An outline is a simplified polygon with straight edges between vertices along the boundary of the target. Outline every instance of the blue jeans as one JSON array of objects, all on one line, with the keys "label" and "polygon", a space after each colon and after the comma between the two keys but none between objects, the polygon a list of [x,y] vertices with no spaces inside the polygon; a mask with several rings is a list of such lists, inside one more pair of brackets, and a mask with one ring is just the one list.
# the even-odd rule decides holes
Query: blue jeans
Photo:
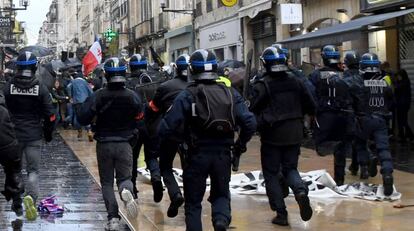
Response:
[{"label": "blue jeans", "polygon": [[381,174],[393,173],[393,164],[389,146],[388,129],[387,124],[385,119],[379,116],[374,115],[359,117],[359,127],[357,135],[355,142],[355,146],[358,156],[358,161],[361,166],[368,165],[370,158],[370,153],[367,146],[367,140],[372,139],[375,143],[378,157],[381,163]]},{"label": "blue jeans", "polygon": [[261,148],[261,160],[263,175],[265,181],[266,191],[269,201],[270,206],[272,210],[282,214],[287,214],[286,207],[279,181],[279,176],[280,168],[282,168],[282,174],[289,187],[293,190],[294,194],[301,192],[308,192],[307,187],[302,180],[297,169],[298,165],[298,158],[300,154],[300,145],[278,146],[265,143],[262,143]]}]

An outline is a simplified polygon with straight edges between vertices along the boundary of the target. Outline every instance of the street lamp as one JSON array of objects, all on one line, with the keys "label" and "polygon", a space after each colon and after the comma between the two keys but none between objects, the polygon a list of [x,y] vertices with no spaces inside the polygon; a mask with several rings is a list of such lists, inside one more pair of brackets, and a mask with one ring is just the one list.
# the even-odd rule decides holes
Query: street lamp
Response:
[{"label": "street lamp", "polygon": [[168,9],[166,4],[165,0],[161,0],[160,3],[160,7],[162,10],[162,12],[168,12],[186,14],[191,15],[192,19],[192,48],[194,52],[195,50],[195,26],[196,12],[194,8],[195,6],[195,1],[193,0],[192,3],[192,8],[194,9]]}]

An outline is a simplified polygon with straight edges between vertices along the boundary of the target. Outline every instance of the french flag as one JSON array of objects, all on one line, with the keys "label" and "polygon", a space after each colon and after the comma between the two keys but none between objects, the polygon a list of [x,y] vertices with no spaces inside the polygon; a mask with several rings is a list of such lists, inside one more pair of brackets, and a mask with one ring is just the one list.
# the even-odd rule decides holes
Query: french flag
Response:
[{"label": "french flag", "polygon": [[83,66],[82,67],[84,76],[88,76],[94,69],[95,67],[101,63],[102,59],[102,50],[99,41],[96,41],[90,48],[89,50],[85,56],[82,61]]}]

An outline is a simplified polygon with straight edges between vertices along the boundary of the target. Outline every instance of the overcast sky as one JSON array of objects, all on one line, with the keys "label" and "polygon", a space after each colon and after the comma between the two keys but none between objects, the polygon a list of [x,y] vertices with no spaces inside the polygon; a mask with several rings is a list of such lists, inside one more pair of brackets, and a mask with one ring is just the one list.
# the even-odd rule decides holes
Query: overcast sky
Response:
[{"label": "overcast sky", "polygon": [[[51,5],[52,0],[31,0],[27,10],[25,11],[18,11],[17,16],[17,20],[26,22],[26,32],[28,39],[28,45],[33,45],[37,43],[38,34],[39,30],[42,25],[43,21],[46,19],[46,15],[49,9],[50,3]],[[19,5],[19,0],[12,0],[17,8]]]}]

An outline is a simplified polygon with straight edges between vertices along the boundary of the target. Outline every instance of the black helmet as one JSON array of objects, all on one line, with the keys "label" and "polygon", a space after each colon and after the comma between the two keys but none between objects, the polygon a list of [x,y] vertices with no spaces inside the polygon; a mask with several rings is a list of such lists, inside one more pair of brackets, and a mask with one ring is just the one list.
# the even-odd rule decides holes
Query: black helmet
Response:
[{"label": "black helmet", "polygon": [[322,50],[321,55],[325,66],[337,65],[339,62],[340,58],[340,54],[337,47],[333,45],[327,45],[322,48]]},{"label": "black helmet", "polygon": [[177,75],[180,76],[188,76],[188,72],[187,74],[190,58],[191,57],[187,54],[183,54],[179,56],[176,61],[176,65]]},{"label": "black helmet", "polygon": [[23,52],[19,54],[16,61],[17,75],[23,76],[26,77],[33,77],[37,69],[37,57],[31,52]]},{"label": "black helmet", "polygon": [[126,63],[123,59],[120,59],[116,57],[112,57],[112,58],[107,59],[104,64],[105,76],[107,79],[108,83],[126,82],[124,81],[126,81],[125,77],[127,68]]},{"label": "black helmet", "polygon": [[360,57],[358,53],[352,50],[351,51],[347,51],[344,56],[344,62],[347,67],[351,69],[357,69],[359,67]]},{"label": "black helmet", "polygon": [[360,63],[360,70],[362,74],[370,73],[371,74],[377,74],[381,72],[380,67],[381,63],[378,58],[377,54],[373,53],[364,53],[366,54],[362,55]]},{"label": "black helmet", "polygon": [[261,59],[263,65],[268,73],[277,72],[283,72],[288,70],[288,68],[287,64],[288,58],[281,48],[272,46],[271,47],[267,47],[263,52],[260,58],[260,61]]},{"label": "black helmet", "polygon": [[146,58],[142,55],[138,54],[134,54],[130,59],[129,64],[131,71],[140,70],[147,70],[147,67],[148,63]]},{"label": "black helmet", "polygon": [[216,56],[211,51],[204,49],[199,49],[192,53],[191,57],[190,58],[190,68],[192,76],[194,80],[209,79],[213,80],[218,78],[217,72],[217,68],[218,64],[217,63]]}]

